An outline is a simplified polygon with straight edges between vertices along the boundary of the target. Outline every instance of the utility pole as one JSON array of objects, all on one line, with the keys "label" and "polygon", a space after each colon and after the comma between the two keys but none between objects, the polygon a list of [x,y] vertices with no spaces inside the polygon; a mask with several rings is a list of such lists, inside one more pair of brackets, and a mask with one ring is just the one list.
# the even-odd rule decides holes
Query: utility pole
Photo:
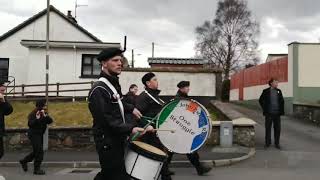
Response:
[{"label": "utility pole", "polygon": [[[49,40],[50,16],[50,0],[47,0],[47,4],[46,25],[46,98],[47,110],[48,112],[49,93],[48,95],[49,87],[48,88],[49,81],[49,48],[50,48],[49,44]],[[48,137],[49,131],[47,127],[46,130],[43,136],[43,149],[44,151],[48,150]]]},{"label": "utility pole", "polygon": [[132,49],[132,62],[131,67],[134,68],[134,49]]},{"label": "utility pole", "polygon": [[152,59],[154,56],[154,42],[152,42]]},{"label": "utility pole", "polygon": [[46,22],[47,20],[46,25],[46,102],[48,106],[49,97],[48,99],[48,91],[49,87],[48,89],[49,77],[49,47],[50,49],[49,44],[49,34],[50,30],[49,32],[50,24],[50,0],[47,0],[47,9]]}]

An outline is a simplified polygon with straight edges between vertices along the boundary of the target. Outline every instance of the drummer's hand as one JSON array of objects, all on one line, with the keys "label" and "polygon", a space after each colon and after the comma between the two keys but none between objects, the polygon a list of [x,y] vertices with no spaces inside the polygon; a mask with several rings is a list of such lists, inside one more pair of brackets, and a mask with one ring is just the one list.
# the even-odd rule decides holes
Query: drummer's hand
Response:
[{"label": "drummer's hand", "polygon": [[152,128],[154,127],[150,125],[144,130],[147,132],[152,132],[152,133],[156,132],[154,128]]},{"label": "drummer's hand", "polygon": [[5,102],[4,95],[0,93],[0,102]]},{"label": "drummer's hand", "polygon": [[132,130],[132,134],[135,134],[139,132],[141,134],[139,135],[144,135],[145,133],[145,129],[138,127],[134,127]]},{"label": "drummer's hand", "polygon": [[141,112],[136,108],[135,107],[132,113],[136,118],[140,119],[142,116]]}]

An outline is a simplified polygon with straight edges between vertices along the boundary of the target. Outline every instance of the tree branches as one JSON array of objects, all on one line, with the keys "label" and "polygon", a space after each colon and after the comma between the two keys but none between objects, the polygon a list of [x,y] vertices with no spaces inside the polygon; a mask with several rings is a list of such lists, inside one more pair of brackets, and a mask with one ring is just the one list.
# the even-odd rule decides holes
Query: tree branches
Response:
[{"label": "tree branches", "polygon": [[259,24],[251,18],[251,13],[247,7],[247,2],[244,0],[220,0],[218,3],[218,8],[216,12],[216,17],[211,21],[206,21],[200,26],[196,28],[197,42],[195,47],[199,55],[211,61],[214,66],[224,69],[224,75],[225,79],[228,79],[231,71],[235,71],[241,67],[243,67],[247,64],[256,64],[259,60],[257,56],[257,49],[258,45],[257,38],[259,34]]}]

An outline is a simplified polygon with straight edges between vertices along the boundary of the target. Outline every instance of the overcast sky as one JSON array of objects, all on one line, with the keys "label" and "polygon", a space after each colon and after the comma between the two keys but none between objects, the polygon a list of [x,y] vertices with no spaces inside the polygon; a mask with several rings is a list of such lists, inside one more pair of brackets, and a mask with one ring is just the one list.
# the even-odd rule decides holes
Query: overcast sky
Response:
[{"label": "overcast sky", "polygon": [[[151,57],[151,44],[155,41],[155,56],[162,57],[193,57],[195,54],[194,48],[195,40],[195,27],[200,25],[206,20],[212,20],[214,17],[218,0],[110,0],[78,0],[78,4],[84,4],[89,6],[77,8],[77,19],[79,24],[97,37],[106,42],[123,42],[123,36],[127,34],[128,38],[127,52],[126,55],[131,60],[131,49],[135,49],[136,66],[147,66],[147,57]],[[320,38],[320,1],[312,0],[248,0],[248,5],[253,14],[254,18],[260,22],[260,28],[261,32],[259,40],[260,58],[264,61],[268,53],[287,53],[287,44],[294,41],[307,42],[319,42]],[[5,33],[33,15],[46,8],[46,0],[0,0],[0,34]],[[51,0],[51,4],[61,11],[65,13],[70,9],[74,15],[75,0]]]}]

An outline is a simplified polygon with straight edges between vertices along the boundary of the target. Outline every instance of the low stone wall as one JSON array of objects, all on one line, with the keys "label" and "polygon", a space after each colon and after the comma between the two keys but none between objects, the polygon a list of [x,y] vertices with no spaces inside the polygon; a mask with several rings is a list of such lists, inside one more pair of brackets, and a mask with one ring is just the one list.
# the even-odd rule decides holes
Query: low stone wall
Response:
[{"label": "low stone wall", "polygon": [[[217,111],[219,111],[222,115],[223,113],[223,120],[226,121],[232,121],[233,123],[233,144],[236,144],[247,147],[254,147],[255,145],[255,122],[252,120],[247,118],[241,113],[231,108],[228,103],[224,103],[219,101],[211,101],[211,103]],[[215,121],[217,122],[213,122],[213,129],[212,134],[210,138],[207,143],[213,145],[220,145],[220,121]]]},{"label": "low stone wall", "polygon": [[[94,151],[95,149],[92,133],[90,128],[61,128],[57,129],[50,129],[49,134],[49,150],[55,151],[76,150]],[[5,137],[5,147],[7,151],[19,151],[30,150],[31,146],[27,134],[27,129],[17,129],[13,130],[8,130]],[[253,126],[234,126],[233,132],[233,143],[236,144],[248,147],[254,147],[254,130]],[[220,126],[213,126],[212,132],[210,137],[207,141],[207,144],[217,146],[220,144]]]},{"label": "low stone wall", "polygon": [[[94,151],[95,149],[91,128],[61,128],[57,129],[49,129],[49,150],[56,151],[77,150]],[[7,151],[19,151],[30,150],[31,146],[27,134],[27,129],[13,129],[7,131],[4,144]],[[248,147],[254,147],[254,130],[253,126],[234,126],[233,133],[233,143],[236,144]],[[207,141],[207,144],[217,146],[220,144],[220,126],[213,126],[212,132],[210,137]]]},{"label": "low stone wall", "polygon": [[[95,148],[91,128],[58,128],[54,129],[49,129],[49,150],[57,151],[72,150],[94,150]],[[7,130],[5,138],[5,148],[10,151],[17,151],[31,149],[30,143],[27,134],[27,129],[10,129],[12,130]]]},{"label": "low stone wall", "polygon": [[[234,126],[233,129],[233,144],[235,144],[247,147],[254,147],[255,145],[255,131],[253,126]],[[209,145],[218,146],[220,145],[220,126],[213,126],[211,137],[207,140],[207,144]]]},{"label": "low stone wall", "polygon": [[[49,130],[49,150],[57,151],[74,150],[86,150],[86,151],[95,149],[91,128],[57,128]],[[229,108],[227,103],[216,102],[212,103],[216,108],[219,112],[221,120],[233,120],[233,143],[236,144],[248,147],[255,147],[255,131],[254,126],[255,122],[251,120],[246,118],[240,113],[236,111]],[[27,129],[9,129],[5,138],[5,148],[10,151],[29,149],[31,148],[29,140],[27,136]],[[217,146],[220,144],[220,121],[214,121],[211,135],[206,144]]]},{"label": "low stone wall", "polygon": [[254,126],[234,126],[233,133],[233,143],[236,144],[247,147],[255,147],[255,131]]},{"label": "low stone wall", "polygon": [[298,103],[294,103],[293,107],[294,111],[294,117],[298,118],[298,119],[315,122],[315,123],[320,124],[320,104],[316,104]]}]

